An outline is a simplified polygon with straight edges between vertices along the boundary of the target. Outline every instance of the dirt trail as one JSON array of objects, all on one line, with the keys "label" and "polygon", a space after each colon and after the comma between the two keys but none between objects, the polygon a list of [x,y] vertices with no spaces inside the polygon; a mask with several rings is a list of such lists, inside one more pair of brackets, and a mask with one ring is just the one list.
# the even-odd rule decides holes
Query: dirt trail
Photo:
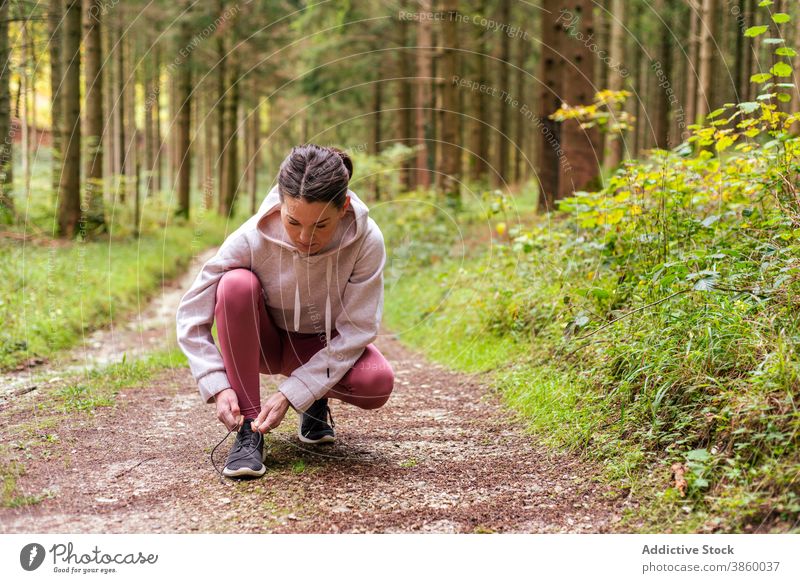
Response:
[{"label": "dirt trail", "polygon": [[[537,444],[503,408],[500,399],[479,378],[453,372],[402,346],[390,332],[384,330],[376,344],[397,373],[394,393],[385,408],[367,412],[332,400],[338,443],[326,446],[305,446],[295,438],[296,416],[291,410],[281,427],[267,438],[267,474],[260,480],[234,482],[220,479],[209,462],[209,451],[225,434],[211,407],[202,403],[188,369],[166,371],[153,382],[119,393],[115,407],[97,409],[96,416],[74,415],[58,428],[59,442],[54,454],[28,460],[17,489],[29,494],[48,490],[54,495],[33,506],[0,509],[0,532],[612,532],[629,500],[619,499],[593,478],[598,471],[572,456],[558,453]],[[151,330],[174,330],[174,315],[181,293],[163,294],[146,313]],[[188,286],[202,263],[202,256],[174,286],[178,291]],[[139,333],[126,336],[131,345],[117,344],[115,350],[134,352],[142,337]],[[261,377],[264,390],[271,390],[283,377]],[[232,434],[214,458],[224,461]],[[37,399],[37,390],[18,398]]]}]

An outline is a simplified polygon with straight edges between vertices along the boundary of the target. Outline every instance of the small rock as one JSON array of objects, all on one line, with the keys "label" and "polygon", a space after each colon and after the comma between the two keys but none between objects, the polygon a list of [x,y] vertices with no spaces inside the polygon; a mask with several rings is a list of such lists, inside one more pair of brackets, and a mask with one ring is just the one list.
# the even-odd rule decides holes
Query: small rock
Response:
[{"label": "small rock", "polygon": [[231,499],[226,497],[222,497],[224,498],[220,498],[219,502],[222,504],[229,504],[231,501]]}]

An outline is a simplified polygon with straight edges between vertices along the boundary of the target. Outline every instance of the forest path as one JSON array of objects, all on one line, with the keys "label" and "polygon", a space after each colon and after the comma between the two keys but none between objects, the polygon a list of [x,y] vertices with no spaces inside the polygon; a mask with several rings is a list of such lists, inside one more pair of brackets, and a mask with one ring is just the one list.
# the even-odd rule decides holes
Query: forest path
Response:
[{"label": "forest path", "polygon": [[[95,414],[65,414],[56,428],[38,430],[39,440],[57,432],[57,440],[42,448],[25,447],[24,472],[17,480],[17,490],[27,495],[48,493],[40,503],[0,509],[0,532],[80,532],[526,532],[613,532],[625,507],[636,503],[596,480],[599,470],[573,455],[556,452],[538,443],[503,406],[500,398],[478,376],[452,372],[404,346],[385,329],[375,344],[392,364],[396,377],[393,395],[382,409],[365,411],[331,400],[338,441],[333,445],[307,446],[296,439],[296,415],[291,409],[280,428],[266,437],[267,472],[263,478],[249,481],[221,480],[208,459],[213,446],[226,434],[211,406],[203,404],[188,368],[166,370],[140,386],[121,390],[113,406],[97,408]],[[136,320],[145,321],[151,334],[168,337],[180,298],[208,256],[207,251]],[[28,422],[36,438],[36,410],[46,405],[46,388],[13,396],[15,409],[27,419],[0,415],[0,442],[7,443],[20,422]],[[114,336],[113,353],[141,354],[143,333],[134,324]],[[272,390],[283,377],[262,377],[262,390]],[[222,464],[233,438],[232,434],[214,456]],[[109,339],[108,332],[99,332],[95,340]]]}]

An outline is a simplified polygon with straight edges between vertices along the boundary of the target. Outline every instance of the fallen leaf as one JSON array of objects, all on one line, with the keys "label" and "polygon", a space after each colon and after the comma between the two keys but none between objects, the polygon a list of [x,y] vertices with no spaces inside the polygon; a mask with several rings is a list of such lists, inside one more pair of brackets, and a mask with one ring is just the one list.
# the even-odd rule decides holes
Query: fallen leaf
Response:
[{"label": "fallen leaf", "polygon": [[682,463],[676,462],[671,467],[673,474],[675,482],[675,487],[679,492],[681,496],[685,496],[688,484],[685,478],[686,468]]}]

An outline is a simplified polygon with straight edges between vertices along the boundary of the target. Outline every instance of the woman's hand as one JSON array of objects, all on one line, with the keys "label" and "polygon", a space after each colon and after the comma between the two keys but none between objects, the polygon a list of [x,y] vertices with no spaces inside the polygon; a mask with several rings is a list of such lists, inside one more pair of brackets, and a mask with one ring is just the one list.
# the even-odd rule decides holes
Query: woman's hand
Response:
[{"label": "woman's hand", "polygon": [[262,433],[266,433],[278,427],[282,421],[289,407],[289,400],[280,392],[276,392],[268,398],[258,417],[252,423],[253,430]]},{"label": "woman's hand", "polygon": [[227,388],[215,395],[215,401],[218,419],[225,425],[228,430],[232,431],[237,428],[240,414],[240,410],[236,393],[232,388]]}]

